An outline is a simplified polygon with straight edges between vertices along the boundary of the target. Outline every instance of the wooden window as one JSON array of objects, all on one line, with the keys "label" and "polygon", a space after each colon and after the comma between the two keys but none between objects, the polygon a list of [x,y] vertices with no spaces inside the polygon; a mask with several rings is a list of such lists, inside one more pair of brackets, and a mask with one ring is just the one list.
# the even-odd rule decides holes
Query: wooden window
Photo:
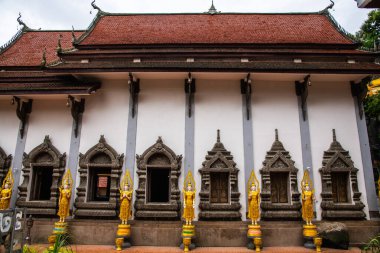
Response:
[{"label": "wooden window", "polygon": [[90,167],[90,171],[89,194],[89,201],[109,201],[110,193],[111,170],[112,169],[91,168]]},{"label": "wooden window", "polygon": [[148,170],[148,185],[147,190],[148,202],[156,202],[165,203],[169,202],[170,190],[169,192],[170,186],[170,169],[168,168],[151,168],[149,169]]},{"label": "wooden window", "polygon": [[228,203],[229,199],[229,173],[227,172],[219,172],[215,173],[211,172],[210,175],[211,189],[210,202],[213,203]]},{"label": "wooden window", "polygon": [[348,203],[348,195],[349,197],[348,190],[348,179],[349,173],[347,172],[332,172],[331,174],[332,188],[333,202],[336,203]]},{"label": "wooden window", "polygon": [[50,200],[51,194],[51,189],[53,177],[53,167],[33,167],[33,179],[31,187],[32,191],[31,192],[30,200]]},{"label": "wooden window", "polygon": [[271,187],[271,202],[274,203],[289,203],[288,196],[289,196],[288,191],[288,189],[289,173],[285,173],[281,172],[282,173],[270,173]]}]

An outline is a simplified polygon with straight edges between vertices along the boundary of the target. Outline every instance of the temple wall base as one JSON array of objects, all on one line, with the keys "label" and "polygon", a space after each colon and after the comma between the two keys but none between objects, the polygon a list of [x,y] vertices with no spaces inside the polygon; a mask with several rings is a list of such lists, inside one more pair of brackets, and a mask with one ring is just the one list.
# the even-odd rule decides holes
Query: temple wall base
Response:
[{"label": "temple wall base", "polygon": [[[248,222],[237,221],[225,222],[215,222],[199,221],[194,223],[196,227],[196,237],[194,241],[198,247],[246,247],[248,242],[246,234]],[[138,221],[134,220],[130,221],[131,227],[131,244],[137,246],[179,246],[182,240],[181,235],[182,223],[179,221]],[[68,220],[69,233],[74,240],[72,244],[105,245],[113,245],[119,221],[85,220]],[[286,222],[274,221],[272,222],[260,222],[263,236],[263,247],[278,246],[303,246],[302,226],[303,222]],[[380,221],[348,221],[344,222],[348,227],[351,246],[359,246],[366,242],[380,232]],[[47,238],[51,233],[55,219],[36,219],[32,231],[32,237],[33,243],[43,244],[47,242]]]}]

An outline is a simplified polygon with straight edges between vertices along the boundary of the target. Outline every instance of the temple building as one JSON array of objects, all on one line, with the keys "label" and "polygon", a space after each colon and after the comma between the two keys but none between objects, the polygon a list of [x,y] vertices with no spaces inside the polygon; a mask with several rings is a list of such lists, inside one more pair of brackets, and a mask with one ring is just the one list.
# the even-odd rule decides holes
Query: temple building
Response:
[{"label": "temple building", "polygon": [[[18,17],[22,28],[0,51],[0,181],[11,165],[15,180],[11,206],[24,207],[37,219],[34,228],[40,231],[32,240],[45,242],[58,209],[59,182],[66,169],[70,168],[75,182],[71,206],[72,216],[69,220],[78,241],[90,244],[113,244],[119,203],[119,184],[122,173],[129,169],[134,182],[132,225],[137,236],[131,239],[134,245],[179,245],[183,182],[188,170],[194,174],[196,183],[196,218],[200,228],[199,244],[206,246],[232,246],[245,244],[244,225],[247,218],[247,182],[252,169],[261,183],[261,219],[273,238],[265,240],[268,245],[299,244],[299,237],[288,238],[271,221],[289,221],[287,228],[297,227],[301,218],[300,184],[304,170],[309,167],[316,198],[316,220],[346,221],[351,231],[356,231],[353,243],[367,240],[368,231],[375,231],[379,224],[371,220],[380,217],[366,125],[362,102],[371,76],[380,73],[378,53],[360,50],[360,45],[337,23],[329,12],[331,5],[321,11],[309,13],[222,13],[211,7],[207,13],[159,14],[126,14],[105,12],[93,3],[97,15],[86,30],[70,31],[49,31],[31,29]],[[220,239],[211,240],[206,230],[219,225]],[[144,222],[159,222],[148,233]],[[81,232],[85,228],[95,231],[90,237]],[[222,236],[225,230],[232,234],[228,240]]]}]

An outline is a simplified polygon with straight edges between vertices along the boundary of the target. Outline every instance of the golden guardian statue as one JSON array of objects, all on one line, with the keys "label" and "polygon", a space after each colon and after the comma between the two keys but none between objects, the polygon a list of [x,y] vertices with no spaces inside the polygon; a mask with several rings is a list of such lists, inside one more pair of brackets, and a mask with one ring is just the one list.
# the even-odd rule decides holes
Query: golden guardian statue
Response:
[{"label": "golden guardian statue", "polygon": [[312,189],[312,183],[309,175],[309,171],[307,168],[304,173],[303,179],[301,183],[302,195],[302,217],[303,219],[306,223],[306,225],[312,225],[312,220],[314,216],[314,207],[313,209],[315,197],[314,196],[314,189]]},{"label": "golden guardian statue", "polygon": [[132,216],[131,204],[132,200],[133,184],[130,176],[129,171],[127,171],[121,181],[119,190],[120,192],[120,211],[119,218],[121,219],[122,223],[123,224],[127,224],[128,219]]},{"label": "golden guardian statue", "polygon": [[60,217],[59,221],[54,223],[54,227],[53,232],[48,238],[50,245],[48,248],[48,252],[54,252],[54,245],[56,241],[58,235],[67,235],[67,224],[65,220],[70,214],[69,209],[70,211],[70,205],[71,195],[73,184],[73,180],[70,169],[68,168],[63,176],[59,189],[60,194],[59,197],[59,206],[57,215]]},{"label": "golden guardian statue", "polygon": [[261,237],[262,233],[261,231],[261,227],[258,223],[260,216],[260,187],[259,182],[255,174],[254,170],[252,170],[247,184],[248,207],[248,213],[247,217],[252,221],[248,226],[247,238],[252,239],[252,244],[253,244],[257,253],[261,251],[262,244]]},{"label": "golden guardian statue", "polygon": [[302,218],[307,223],[303,226],[304,246],[307,248],[315,248],[315,244],[314,240],[317,236],[317,229],[316,225],[312,224],[312,221],[314,217],[314,200],[315,202],[314,191],[312,181],[309,174],[309,167],[304,172],[303,178],[301,182],[301,188],[302,192],[301,196],[302,202]]},{"label": "golden guardian statue", "polygon": [[13,185],[14,181],[13,178],[12,169],[10,168],[6,176],[3,181],[2,187],[0,193],[0,210],[4,210],[9,208],[11,198],[12,194]]},{"label": "golden guardian statue", "polygon": [[248,190],[248,218],[251,219],[252,225],[257,225],[257,222],[260,216],[260,205],[259,207],[260,199],[260,190],[259,183],[253,170],[252,172],[249,181],[248,186],[251,186]]},{"label": "golden guardian statue", "polygon": [[183,218],[185,219],[186,225],[191,225],[192,221],[195,217],[194,213],[195,203],[195,182],[191,174],[191,172],[190,171],[186,180],[185,178],[184,189],[183,188],[184,199],[183,197],[184,205]]},{"label": "golden guardian statue", "polygon": [[60,195],[59,200],[59,209],[57,214],[60,218],[59,222],[65,222],[65,218],[69,216],[70,214],[69,215],[70,202],[73,184],[73,181],[70,169],[67,169],[62,179],[61,185],[59,188]]},{"label": "golden guardian statue", "polygon": [[132,204],[131,206],[133,195],[133,182],[129,170],[127,170],[122,177],[120,183],[119,191],[120,195],[120,208],[119,217],[122,223],[118,225],[115,242],[117,251],[121,251],[123,248],[131,246],[129,240],[131,233],[131,228],[128,223],[127,225],[128,219],[132,217]]},{"label": "golden guardian statue", "polygon": [[195,185],[195,181],[193,177],[191,172],[189,171],[184,181],[183,194],[183,200],[184,206],[183,204],[184,209],[183,210],[183,218],[185,221],[185,223],[182,228],[182,234],[184,251],[187,252],[190,250],[191,240],[195,235],[195,226],[191,224],[195,216],[194,214],[195,202],[195,194],[196,190]]}]

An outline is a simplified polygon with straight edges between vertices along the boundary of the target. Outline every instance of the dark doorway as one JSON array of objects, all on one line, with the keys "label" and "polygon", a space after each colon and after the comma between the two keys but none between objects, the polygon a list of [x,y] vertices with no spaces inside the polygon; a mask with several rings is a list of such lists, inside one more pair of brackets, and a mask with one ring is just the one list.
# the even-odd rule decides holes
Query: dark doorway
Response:
[{"label": "dark doorway", "polygon": [[166,168],[152,168],[148,169],[148,202],[156,202],[165,203],[169,202],[169,197],[170,193],[169,192],[170,186],[169,182],[170,178],[170,169]]},{"label": "dark doorway", "polygon": [[219,172],[215,173],[211,172],[210,175],[211,189],[210,202],[213,203],[228,203],[229,199],[228,197],[229,195],[229,173],[227,172]]},{"label": "dark doorway", "polygon": [[53,167],[33,167],[33,175],[32,177],[33,179],[31,187],[31,194],[30,199],[31,201],[36,200],[50,200],[51,194],[51,189],[53,177]]},{"label": "dark doorway", "polygon": [[289,173],[277,172],[279,173],[275,172],[274,173],[270,173],[271,187],[271,202],[274,203],[289,203],[288,196],[288,189]]},{"label": "dark doorway", "polygon": [[89,182],[89,201],[109,201],[110,195],[110,189],[111,173],[111,169],[90,168],[89,175],[90,173]]},{"label": "dark doorway", "polygon": [[345,203],[349,202],[348,199],[348,179],[349,173],[347,172],[332,172],[331,174],[332,188],[333,202],[336,203]]}]

